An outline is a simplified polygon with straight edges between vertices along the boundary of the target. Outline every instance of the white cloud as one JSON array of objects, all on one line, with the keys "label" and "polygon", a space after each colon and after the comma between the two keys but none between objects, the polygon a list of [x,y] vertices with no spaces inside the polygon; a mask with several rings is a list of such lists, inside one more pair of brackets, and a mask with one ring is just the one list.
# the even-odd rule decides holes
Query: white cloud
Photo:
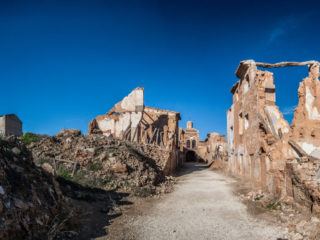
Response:
[{"label": "white cloud", "polygon": [[283,115],[292,115],[294,111],[297,106],[295,105],[293,106],[284,108],[284,110],[282,112]]}]

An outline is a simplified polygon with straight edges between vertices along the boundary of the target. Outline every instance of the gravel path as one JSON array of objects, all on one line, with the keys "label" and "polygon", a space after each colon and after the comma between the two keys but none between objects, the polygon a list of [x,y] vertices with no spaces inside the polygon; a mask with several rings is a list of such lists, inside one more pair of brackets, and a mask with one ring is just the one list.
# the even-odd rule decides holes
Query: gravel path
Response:
[{"label": "gravel path", "polygon": [[213,171],[206,169],[201,166],[194,165],[187,168],[185,174],[180,177],[174,191],[160,199],[147,202],[138,206],[139,210],[134,210],[134,214],[125,217],[125,223],[121,219],[110,228],[110,233],[106,239],[169,240],[167,239],[192,240],[217,239],[222,240],[243,239],[247,240],[280,239],[284,235],[284,231],[277,226],[272,226],[262,220],[258,220],[247,213],[246,206],[237,199],[232,193],[232,184],[235,180]]}]

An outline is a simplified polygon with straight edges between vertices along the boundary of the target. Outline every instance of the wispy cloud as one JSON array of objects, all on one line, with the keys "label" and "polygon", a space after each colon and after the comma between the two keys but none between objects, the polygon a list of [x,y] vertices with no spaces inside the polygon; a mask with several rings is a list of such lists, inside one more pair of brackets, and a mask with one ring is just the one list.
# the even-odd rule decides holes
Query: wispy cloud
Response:
[{"label": "wispy cloud", "polygon": [[295,105],[293,106],[284,108],[284,110],[282,112],[283,115],[292,115],[294,111],[297,106]]},{"label": "wispy cloud", "polygon": [[272,31],[270,35],[268,43],[269,43],[269,44],[273,42],[279,37],[282,35],[286,34],[284,33],[286,32],[284,27],[280,26],[279,26],[274,29]]},{"label": "wispy cloud", "polygon": [[308,14],[305,14],[307,15],[296,17],[290,17],[290,16],[283,19],[276,23],[276,24],[273,29],[269,32],[268,43],[270,44],[276,41],[282,36],[283,36],[299,27],[312,15]]}]

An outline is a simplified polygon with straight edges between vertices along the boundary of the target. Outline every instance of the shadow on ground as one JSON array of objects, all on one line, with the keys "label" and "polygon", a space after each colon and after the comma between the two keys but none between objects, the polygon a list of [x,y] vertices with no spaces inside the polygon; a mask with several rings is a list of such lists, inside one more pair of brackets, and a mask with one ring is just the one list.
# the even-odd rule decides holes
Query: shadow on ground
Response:
[{"label": "shadow on ground", "polygon": [[85,240],[99,237],[106,236],[108,232],[107,227],[110,225],[110,221],[122,215],[120,206],[127,205],[132,205],[133,203],[124,199],[130,195],[127,193],[121,193],[114,191],[108,191],[96,188],[92,188],[86,187],[59,177],[57,180],[64,195],[71,198],[71,202],[79,211],[79,215],[77,222],[78,228],[74,230],[77,234],[67,239]]}]

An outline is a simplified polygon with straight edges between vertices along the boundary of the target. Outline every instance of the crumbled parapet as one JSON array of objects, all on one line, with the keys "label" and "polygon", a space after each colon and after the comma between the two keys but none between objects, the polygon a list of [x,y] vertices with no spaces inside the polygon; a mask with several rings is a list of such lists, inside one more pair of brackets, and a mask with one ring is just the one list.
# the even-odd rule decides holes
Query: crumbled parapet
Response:
[{"label": "crumbled parapet", "polygon": [[58,225],[56,221],[58,216],[65,216],[66,224],[72,217],[72,211],[69,209],[70,205],[67,200],[62,194],[54,176],[42,169],[36,166],[33,162],[32,156],[23,144],[15,137],[11,137],[6,139],[0,139],[0,232],[0,239],[49,239],[55,237],[60,231],[64,231],[65,224]]},{"label": "crumbled parapet", "polygon": [[139,188],[150,188],[154,194],[160,185],[166,182],[165,173],[168,162],[170,162],[170,151],[155,145],[135,143],[96,134],[90,135],[79,135],[77,131],[73,130],[64,130],[55,136],[42,137],[40,141],[33,143],[27,146],[32,152],[35,162],[39,165],[46,163],[55,169],[58,176],[77,183],[83,186],[93,188],[100,188],[104,190],[119,190],[133,192]]}]

